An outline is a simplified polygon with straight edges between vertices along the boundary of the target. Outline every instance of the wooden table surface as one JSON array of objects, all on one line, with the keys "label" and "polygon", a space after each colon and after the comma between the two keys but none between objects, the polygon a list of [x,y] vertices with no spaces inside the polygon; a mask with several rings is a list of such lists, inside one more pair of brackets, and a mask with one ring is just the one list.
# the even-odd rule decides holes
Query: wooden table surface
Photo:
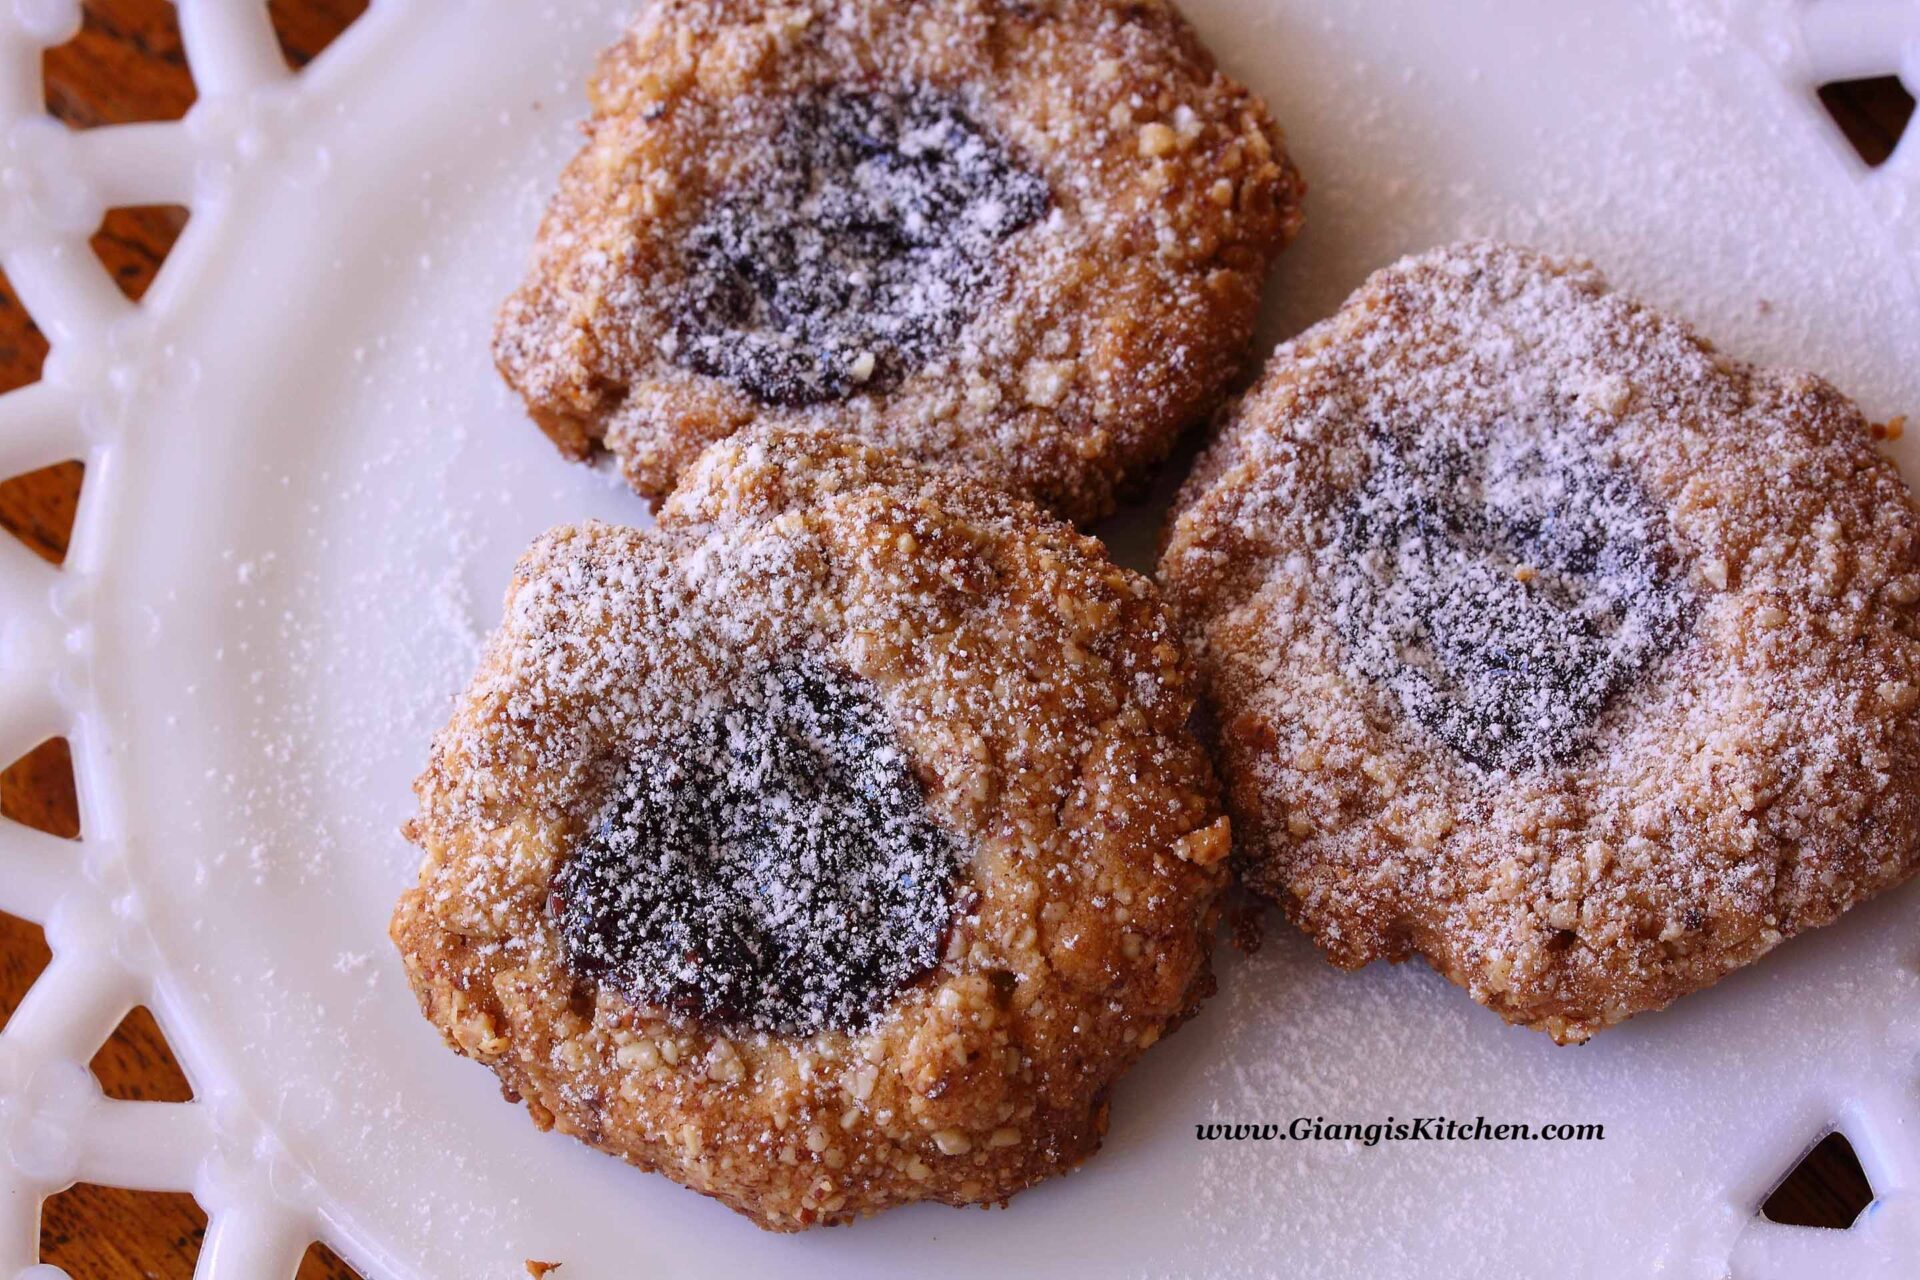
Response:
[{"label": "wooden table surface", "polygon": [[[194,97],[170,4],[160,0],[88,0],[81,35],[45,56],[46,97],[53,114],[75,126],[180,117]],[[205,1216],[186,1193],[138,1193],[80,1184],[47,1203],[42,1230],[43,1260],[63,1267],[77,1280],[101,1277],[189,1277],[205,1226]],[[55,564],[63,558],[83,473],[73,461],[0,483],[0,525]],[[150,1015],[136,1009],[91,1065],[108,1095],[125,1098],[184,1101],[192,1094]],[[1857,1164],[1840,1143],[1825,1143],[1768,1204],[1769,1217],[1811,1225],[1845,1227],[1869,1194]],[[65,743],[54,739],[0,774],[0,813],[64,837],[81,837]],[[186,219],[183,209],[115,210],[93,244],[124,290],[136,297],[144,291]],[[1822,94],[1836,119],[1868,158],[1884,157],[1905,122],[1912,102],[1887,81],[1838,87]],[[290,61],[299,66],[318,53],[365,8],[365,0],[271,0],[270,9]],[[37,379],[47,345],[0,279],[0,392]],[[38,928],[0,914],[0,1026],[49,957]],[[353,1277],[352,1270],[317,1246],[301,1265],[300,1280]]]}]

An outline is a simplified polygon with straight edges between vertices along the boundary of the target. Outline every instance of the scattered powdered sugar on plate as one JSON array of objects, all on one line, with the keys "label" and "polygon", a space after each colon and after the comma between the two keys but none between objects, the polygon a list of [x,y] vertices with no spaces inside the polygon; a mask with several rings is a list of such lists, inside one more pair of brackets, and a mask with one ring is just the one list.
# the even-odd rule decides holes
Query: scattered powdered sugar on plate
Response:
[{"label": "scattered powdered sugar on plate", "polygon": [[[148,909],[190,1003],[246,1050],[229,1083],[295,1117],[332,1095],[335,1119],[299,1144],[324,1176],[330,1215],[393,1270],[537,1257],[623,1257],[664,1270],[685,1258],[878,1275],[909,1255],[931,1275],[1017,1269],[1065,1248],[1087,1269],[1228,1276],[1402,1271],[1570,1271],[1585,1244],[1619,1242],[1622,1270],[1644,1274],[1659,1232],[1771,1149],[1787,1167],[1824,1121],[1793,1110],[1849,1009],[1873,1003],[1898,1022],[1875,940],[1912,912],[1910,893],[1666,1013],[1571,1052],[1505,1027],[1432,975],[1408,969],[1333,974],[1302,938],[1278,937],[1258,957],[1223,961],[1221,994],[1127,1079],[1109,1152],[1007,1214],[910,1210],[822,1240],[766,1242],[685,1193],[541,1134],[506,1113],[484,1073],[445,1061],[407,995],[384,930],[393,895],[418,861],[397,831],[423,747],[472,669],[472,638],[492,626],[513,559],[547,525],[594,516],[642,524],[639,506],[597,475],[557,463],[492,376],[483,317],[514,284],[554,177],[577,143],[581,71],[619,27],[610,6],[529,6],[541,40],[487,53],[488,23],[418,11],[432,35],[389,64],[431,90],[348,116],[357,133],[311,205],[359,199],[288,312],[250,309],[244,369],[216,351],[186,439],[218,435],[223,500],[193,513],[234,555],[152,593],[169,643],[204,612],[218,627],[166,710],[179,752],[205,777],[141,846]],[[1466,232],[1500,235],[1599,258],[1621,284],[1705,324],[1736,353],[1822,368],[1879,416],[1911,409],[1911,289],[1892,282],[1886,239],[1847,186],[1812,181],[1803,120],[1768,110],[1765,67],[1673,37],[1646,40],[1647,10],[1624,6],[1525,22],[1527,40],[1493,38],[1479,11],[1383,5],[1362,23],[1329,7],[1190,5],[1208,41],[1273,103],[1311,184],[1306,233],[1278,271],[1266,335],[1277,340],[1330,311],[1375,265]],[[1184,1127],[1190,1119],[1283,1120],[1298,1109],[1351,1120],[1414,1105],[1452,1111],[1478,1104],[1520,1118],[1608,1121],[1601,1148],[1206,1148]],[[249,386],[239,375],[275,384],[251,405],[246,448],[227,454],[219,429]],[[256,233],[236,218],[230,255],[260,265]],[[213,869],[204,891],[178,873],[189,850]],[[269,964],[232,963],[266,938]]]}]

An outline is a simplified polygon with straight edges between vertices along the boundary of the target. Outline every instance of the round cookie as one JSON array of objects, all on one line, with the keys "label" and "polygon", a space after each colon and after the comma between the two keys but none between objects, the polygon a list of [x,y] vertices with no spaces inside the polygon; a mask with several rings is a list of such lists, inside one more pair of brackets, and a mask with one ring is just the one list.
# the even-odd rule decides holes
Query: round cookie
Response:
[{"label": "round cookie", "polygon": [[424,1010],[454,1048],[491,1068],[536,1120],[719,1199],[771,1230],[840,1222],[908,1201],[990,1204],[1078,1163],[1100,1144],[1112,1082],[1210,990],[1209,948],[1230,838],[1207,755],[1187,729],[1193,698],[1175,627],[1147,580],[1111,565],[1097,542],[987,485],[824,432],[752,429],[709,449],[648,531],[594,524],[550,531],[523,558],[481,668],[434,745],[408,835],[425,850],[418,886],[401,897],[391,929]]},{"label": "round cookie", "polygon": [[1410,258],[1373,276],[1335,316],[1281,347],[1186,483],[1168,533],[1159,575],[1183,618],[1211,705],[1246,880],[1285,909],[1343,968],[1418,954],[1506,1018],[1570,1042],[1699,988],[1912,874],[1920,862],[1920,524],[1905,487],[1852,404],[1818,378],[1759,369],[1722,356],[1682,324],[1612,293],[1590,265],[1474,242]]},{"label": "round cookie", "polygon": [[733,0],[663,0],[605,55],[592,83],[587,145],[568,167],[540,230],[530,275],[502,307],[495,359],[540,426],[571,457],[609,450],[636,492],[657,499],[706,446],[756,421],[831,427],[990,478],[1083,523],[1102,515],[1163,456],[1183,428],[1209,414],[1241,366],[1269,264],[1298,228],[1301,185],[1262,102],[1222,73],[1181,15],[1160,1],[812,0],[790,6]]}]

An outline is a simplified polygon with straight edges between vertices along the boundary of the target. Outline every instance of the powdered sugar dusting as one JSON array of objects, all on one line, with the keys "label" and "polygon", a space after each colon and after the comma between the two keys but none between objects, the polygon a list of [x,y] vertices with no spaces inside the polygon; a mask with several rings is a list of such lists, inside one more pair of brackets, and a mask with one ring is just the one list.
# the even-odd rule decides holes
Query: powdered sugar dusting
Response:
[{"label": "powdered sugar dusting", "polygon": [[1599,459],[1599,440],[1582,424],[1505,417],[1489,425],[1457,422],[1410,438],[1384,426],[1364,434],[1370,476],[1335,518],[1329,606],[1361,672],[1390,690],[1406,713],[1478,765],[1507,768],[1558,761],[1577,750],[1605,701],[1677,641],[1688,612],[1688,595],[1675,578],[1663,521],[1628,475]]},{"label": "powdered sugar dusting", "polygon": [[818,91],[791,105],[751,99],[733,108],[751,117],[785,111],[786,122],[731,190],[717,198],[686,236],[689,265],[668,344],[670,356],[687,367],[727,379],[766,403],[804,405],[890,387],[955,337],[995,275],[998,244],[1045,213],[1050,199],[1044,181],[1016,165],[1003,147],[968,120],[955,102],[921,85],[895,92]]},{"label": "powdered sugar dusting", "polygon": [[952,884],[959,860],[957,842],[927,815],[919,789],[876,704],[850,677],[811,665],[781,667],[750,683],[741,698],[663,746],[636,753],[591,824],[589,834],[555,878],[554,906],[569,961],[586,974],[609,979],[641,1000],[719,1022],[790,1033],[859,1029],[885,997],[936,962],[952,912]]}]

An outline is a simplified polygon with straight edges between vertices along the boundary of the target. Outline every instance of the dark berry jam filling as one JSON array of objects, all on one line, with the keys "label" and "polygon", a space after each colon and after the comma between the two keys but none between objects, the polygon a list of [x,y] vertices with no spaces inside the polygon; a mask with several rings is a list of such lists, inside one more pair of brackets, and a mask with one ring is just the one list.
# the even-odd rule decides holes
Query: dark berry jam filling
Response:
[{"label": "dark berry jam filling", "polygon": [[954,914],[960,854],[956,839],[935,821],[877,702],[856,678],[811,664],[777,668],[752,681],[736,700],[674,739],[635,754],[554,882],[552,903],[568,960],[578,973],[617,986],[642,1003],[724,1025],[793,1034],[860,1029],[894,994],[937,963]]},{"label": "dark berry jam filling", "polygon": [[683,243],[689,283],[675,313],[670,357],[687,368],[728,381],[765,403],[799,407],[893,386],[953,340],[995,280],[999,244],[1047,212],[1049,188],[968,118],[953,99],[922,87],[897,92],[825,89],[795,101],[762,162],[705,210]]},{"label": "dark berry jam filling", "polygon": [[1334,617],[1361,671],[1393,694],[1403,712],[1482,768],[1511,769],[1560,763],[1579,753],[1604,706],[1681,641],[1692,612],[1691,597],[1674,572],[1674,557],[1661,515],[1629,475],[1598,457],[1598,442],[1576,425],[1518,421],[1433,435],[1414,444],[1382,430],[1367,436],[1370,476],[1335,521]]}]

